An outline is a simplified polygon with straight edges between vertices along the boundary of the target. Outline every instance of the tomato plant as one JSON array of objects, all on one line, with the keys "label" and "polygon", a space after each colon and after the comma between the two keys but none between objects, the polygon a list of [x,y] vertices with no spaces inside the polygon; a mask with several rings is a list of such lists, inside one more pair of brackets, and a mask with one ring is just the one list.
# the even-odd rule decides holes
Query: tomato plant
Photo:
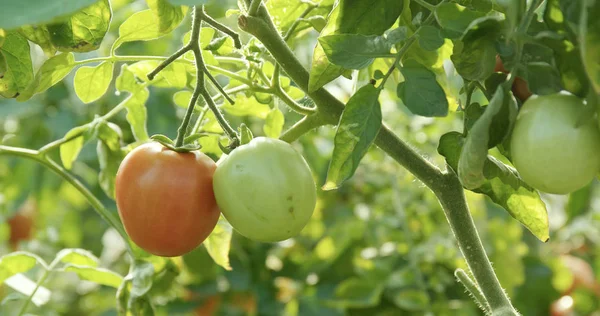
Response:
[{"label": "tomato plant", "polygon": [[[0,1],[0,290],[0,314],[107,315],[334,315],[547,315],[558,309],[587,316],[599,313],[596,283],[573,287],[572,275],[557,258],[572,255],[587,263],[586,280],[600,276],[598,197],[598,132],[600,81],[598,64],[600,0],[470,0],[318,0],[205,0],[73,0],[62,6],[53,1]],[[35,201],[35,233],[23,231],[22,204]]]},{"label": "tomato plant", "polygon": [[314,210],[316,203],[316,187],[309,167],[304,158],[287,143],[276,139],[260,137],[252,139],[249,143],[237,148],[229,155],[220,161],[214,176],[214,190],[217,202],[223,214],[235,229],[242,235],[254,240],[266,242],[272,242],[281,241],[297,235],[308,222]]},{"label": "tomato plant", "polygon": [[220,214],[214,195],[212,185],[216,164],[207,156],[200,152],[178,153],[167,148],[156,142],[150,142],[136,148],[126,156],[118,170],[115,183],[116,199],[120,217],[129,236],[142,249],[159,256],[179,256],[192,250],[202,243],[214,229]]},{"label": "tomato plant", "polygon": [[589,119],[582,123],[584,106],[583,102],[574,95],[557,95],[537,96],[530,99],[524,104],[517,118],[512,135],[511,152],[514,164],[525,181],[541,191],[558,194],[566,194],[581,188],[591,182],[600,170],[600,132],[595,121]]}]

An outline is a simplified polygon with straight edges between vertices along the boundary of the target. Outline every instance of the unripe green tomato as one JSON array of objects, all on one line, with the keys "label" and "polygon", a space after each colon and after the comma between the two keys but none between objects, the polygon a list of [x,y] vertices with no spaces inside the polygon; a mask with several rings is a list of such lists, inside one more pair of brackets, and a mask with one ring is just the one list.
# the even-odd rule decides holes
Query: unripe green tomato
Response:
[{"label": "unripe green tomato", "polygon": [[516,121],[511,140],[511,152],[513,163],[523,179],[529,184],[540,191],[556,194],[567,194],[583,187],[592,181],[595,176],[600,170],[600,131],[593,120],[587,120],[583,125],[577,126],[578,122],[582,119],[582,111],[584,107],[582,100],[575,96],[566,94],[555,94],[543,96],[533,96],[526,101],[520,111]]},{"label": "unripe green tomato", "polygon": [[302,230],[309,220],[314,210],[316,203],[316,187],[309,166],[302,156],[287,143],[276,139],[258,137],[232,151],[230,155],[220,160],[214,175],[213,186],[217,203],[222,213],[236,231],[247,238],[264,242],[276,242],[295,236]]}]

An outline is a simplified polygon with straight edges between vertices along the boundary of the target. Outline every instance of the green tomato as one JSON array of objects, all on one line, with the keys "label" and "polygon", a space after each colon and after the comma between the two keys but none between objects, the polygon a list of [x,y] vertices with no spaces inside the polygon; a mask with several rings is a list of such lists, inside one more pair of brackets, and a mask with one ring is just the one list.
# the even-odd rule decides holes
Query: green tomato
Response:
[{"label": "green tomato", "polygon": [[583,187],[592,181],[595,176],[600,170],[600,131],[593,120],[587,120],[583,125],[577,126],[578,122],[582,117],[583,103],[577,96],[563,94],[548,95],[532,97],[525,102],[518,115],[512,135],[511,142],[511,152],[513,163],[523,179],[529,184],[540,191],[556,194],[567,194]]},{"label": "green tomato", "polygon": [[270,242],[276,242],[295,236],[302,230],[309,220],[314,210],[316,203],[316,187],[309,166],[302,156],[287,143],[276,139],[258,137],[232,151],[230,155],[220,160],[216,171],[214,175],[213,186],[217,203],[222,213],[236,231],[246,237],[257,241]]}]

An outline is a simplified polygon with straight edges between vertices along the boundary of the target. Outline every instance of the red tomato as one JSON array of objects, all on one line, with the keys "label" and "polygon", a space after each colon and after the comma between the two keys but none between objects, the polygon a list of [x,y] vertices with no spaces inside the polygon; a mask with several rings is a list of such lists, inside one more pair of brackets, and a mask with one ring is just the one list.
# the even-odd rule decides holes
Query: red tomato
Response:
[{"label": "red tomato", "polygon": [[503,63],[499,55],[496,55],[496,66],[495,64],[494,72],[499,72],[508,73],[508,70],[505,69],[503,65]]},{"label": "red tomato", "polygon": [[183,255],[200,245],[213,230],[218,220],[220,213],[215,200],[212,183],[216,165],[209,157],[200,152],[177,153],[155,142],[151,142],[138,147],[128,154],[119,167],[116,179],[116,200],[120,217],[129,236],[139,247],[155,255],[169,257]]},{"label": "red tomato", "polygon": [[209,297],[205,300],[203,304],[197,307],[194,311],[194,315],[197,316],[211,316],[216,315],[216,313],[218,309],[221,302],[221,296],[219,295],[215,295],[210,297]]},{"label": "red tomato", "polygon": [[[512,87],[512,91],[515,97],[524,102],[532,95],[532,92],[529,90],[528,83],[520,77],[516,77],[513,83]],[[496,55],[496,64],[494,70],[496,72],[508,73],[509,72],[503,65],[503,63],[499,55]]]},{"label": "red tomato", "polygon": [[17,213],[10,218],[9,218],[7,222],[10,228],[9,244],[13,250],[17,250],[20,242],[32,239],[34,224],[34,219],[37,206],[35,200],[29,199],[22,205]]},{"label": "red tomato", "polygon": [[526,81],[519,77],[516,77],[513,83],[512,87],[512,91],[515,97],[524,102],[530,97],[531,97],[532,93],[530,90]]}]

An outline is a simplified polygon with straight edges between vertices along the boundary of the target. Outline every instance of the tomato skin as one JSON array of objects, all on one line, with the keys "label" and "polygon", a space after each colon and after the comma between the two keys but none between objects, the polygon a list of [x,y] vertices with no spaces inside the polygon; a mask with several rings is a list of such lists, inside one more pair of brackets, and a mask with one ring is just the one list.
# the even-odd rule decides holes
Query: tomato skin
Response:
[{"label": "tomato skin", "polygon": [[574,191],[591,182],[600,169],[600,132],[596,124],[590,120],[583,126],[575,127],[580,118],[583,105],[582,101],[575,96],[564,94],[555,94],[543,96],[534,96],[525,102],[518,115],[512,135],[511,142],[511,152],[514,165],[524,180],[538,190],[555,194],[566,194]]},{"label": "tomato skin", "polygon": [[216,164],[207,156],[200,152],[177,153],[155,142],[141,145],[128,154],[119,167],[116,179],[116,200],[120,217],[129,236],[141,248],[155,255],[168,257],[179,256],[192,250],[202,243],[215,227],[220,214],[213,192],[212,183]]},{"label": "tomato skin", "polygon": [[[523,102],[525,102],[528,98],[532,96],[532,93],[529,88],[527,81],[526,81],[520,77],[516,77],[512,85],[511,89],[515,97]],[[506,74],[510,72],[503,66],[502,60],[499,55],[496,55],[496,62],[494,72],[501,72]]]},{"label": "tomato skin", "polygon": [[296,235],[302,230],[309,220],[314,210],[316,203],[316,187],[309,166],[302,156],[287,143],[276,139],[257,137],[248,143],[237,148],[228,156],[219,161],[214,178],[214,190],[218,205],[225,217],[236,231],[247,238],[264,242],[275,242],[287,239]]}]

